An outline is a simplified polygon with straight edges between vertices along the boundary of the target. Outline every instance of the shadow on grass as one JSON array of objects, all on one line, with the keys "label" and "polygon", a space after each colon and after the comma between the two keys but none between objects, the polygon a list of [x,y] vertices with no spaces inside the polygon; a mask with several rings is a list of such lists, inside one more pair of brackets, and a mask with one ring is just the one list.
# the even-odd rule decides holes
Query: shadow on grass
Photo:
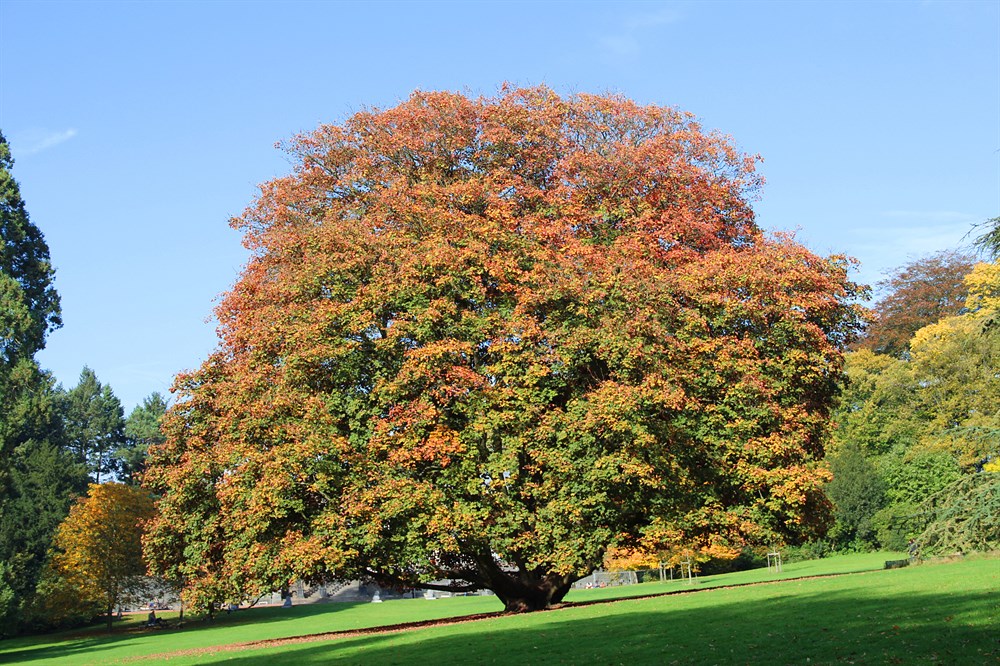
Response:
[{"label": "shadow on grass", "polygon": [[988,591],[959,594],[922,593],[881,599],[875,593],[859,599],[854,589],[821,594],[765,595],[750,600],[709,602],[697,607],[673,608],[669,598],[599,606],[402,633],[360,636],[313,644],[290,644],[264,651],[204,655],[201,664],[220,659],[246,665],[355,663],[372,664],[476,663],[487,664],[619,663],[630,664],[711,664],[956,663],[995,663],[1000,657],[1000,639],[996,632],[997,597]]},{"label": "shadow on grass", "polygon": [[[229,614],[222,612],[211,619],[201,616],[187,616],[183,623],[178,624],[176,618],[169,619],[166,627],[154,629],[143,628],[141,624],[116,628],[109,632],[100,627],[65,632],[62,640],[52,635],[10,639],[0,642],[0,663],[19,663],[79,657],[88,661],[99,658],[97,653],[114,648],[125,642],[133,642],[145,636],[167,637],[172,634],[185,635],[195,631],[238,627],[301,619],[359,606],[366,606],[366,602],[340,602],[327,604],[319,603],[297,606],[288,609],[276,606],[248,608]],[[15,647],[6,649],[12,643]]]},{"label": "shadow on grass", "polygon": [[[997,663],[1000,659],[1000,638],[995,634],[1000,608],[989,581],[963,584],[963,588],[949,591],[950,584],[934,590],[929,568],[916,578],[862,576],[723,589],[649,599],[579,605],[561,611],[501,618],[394,633],[357,635],[319,642],[287,643],[244,651],[190,652],[185,637],[214,629],[211,641],[215,645],[253,640],[246,627],[282,621],[295,621],[370,604],[319,604],[285,609],[270,607],[219,616],[215,622],[190,622],[182,633],[171,630],[101,634],[58,643],[1,646],[0,661],[25,663],[56,659],[70,663],[100,663],[129,657],[120,650],[107,651],[145,636],[178,637],[166,647],[183,653],[169,655],[185,663],[235,662],[256,665],[291,663],[313,664],[338,663],[420,664],[425,663],[627,663],[631,666],[647,663],[787,664],[868,663]],[[320,619],[300,633],[323,630]]]}]

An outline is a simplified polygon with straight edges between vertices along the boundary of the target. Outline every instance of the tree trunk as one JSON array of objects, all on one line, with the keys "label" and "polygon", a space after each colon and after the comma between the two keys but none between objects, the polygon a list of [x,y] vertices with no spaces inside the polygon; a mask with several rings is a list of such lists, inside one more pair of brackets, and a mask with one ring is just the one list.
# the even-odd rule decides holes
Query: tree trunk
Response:
[{"label": "tree trunk", "polygon": [[[443,578],[452,578],[452,584],[429,583],[409,578],[404,578],[374,570],[368,570],[367,575],[380,584],[398,589],[413,588],[456,592],[486,589],[493,591],[509,613],[518,613],[542,610],[562,602],[574,582],[586,575],[562,574],[552,573],[541,568],[529,569],[520,561],[515,569],[511,564],[498,562],[488,549],[469,556],[475,567],[438,573]],[[281,593],[285,596],[285,587]]]},{"label": "tree trunk", "polygon": [[114,603],[109,604],[107,611],[107,628],[110,633],[112,631]]},{"label": "tree trunk", "polygon": [[572,584],[579,577],[533,571],[529,571],[522,567],[517,571],[506,570],[497,565],[490,554],[483,553],[477,560],[477,568],[483,579],[484,587],[491,589],[504,604],[506,612],[518,613],[542,610],[561,602],[571,588]]},{"label": "tree trunk", "polygon": [[496,586],[493,590],[504,604],[506,612],[519,613],[543,610],[561,602],[571,587],[572,581],[564,576],[549,575],[539,581],[522,581],[518,577],[511,580],[509,584]]}]

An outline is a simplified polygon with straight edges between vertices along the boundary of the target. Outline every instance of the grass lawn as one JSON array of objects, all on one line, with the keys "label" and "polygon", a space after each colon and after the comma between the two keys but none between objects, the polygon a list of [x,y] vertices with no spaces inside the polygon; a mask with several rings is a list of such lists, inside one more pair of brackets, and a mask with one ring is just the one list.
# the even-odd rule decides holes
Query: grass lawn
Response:
[{"label": "grass lawn", "polygon": [[[357,664],[525,663],[682,664],[1000,663],[1000,559],[976,559],[844,576],[712,589],[719,586],[773,581],[782,578],[872,570],[897,554],[854,555],[787,565],[781,575],[759,570],[702,578],[693,586],[679,582],[576,591],[567,600],[581,602],[626,597],[621,603],[576,606],[550,612],[500,617],[402,632],[348,636],[315,642],[290,643],[274,647],[171,655],[170,664],[246,663]],[[284,609],[256,609],[218,618],[214,623],[190,622],[184,630],[101,632],[0,641],[0,662],[79,664],[150,661],[149,656],[258,640],[296,636],[495,611],[501,607],[494,597],[462,597],[432,601],[420,599],[368,604],[320,604]],[[680,593],[636,600],[628,597],[665,591]]]}]

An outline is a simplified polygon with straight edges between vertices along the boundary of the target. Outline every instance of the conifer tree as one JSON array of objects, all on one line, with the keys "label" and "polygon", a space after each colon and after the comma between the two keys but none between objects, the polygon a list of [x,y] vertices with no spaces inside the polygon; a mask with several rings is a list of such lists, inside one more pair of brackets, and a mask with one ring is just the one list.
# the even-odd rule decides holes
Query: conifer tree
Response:
[{"label": "conifer tree", "polygon": [[85,478],[64,453],[62,431],[52,378],[40,369],[33,355],[44,347],[46,333],[61,325],[59,297],[54,288],[54,271],[49,260],[49,251],[41,231],[31,223],[17,183],[10,171],[13,165],[9,144],[0,132],[0,635],[16,632],[24,619],[26,604],[34,592],[54,530],[67,513],[74,494],[84,488]]}]

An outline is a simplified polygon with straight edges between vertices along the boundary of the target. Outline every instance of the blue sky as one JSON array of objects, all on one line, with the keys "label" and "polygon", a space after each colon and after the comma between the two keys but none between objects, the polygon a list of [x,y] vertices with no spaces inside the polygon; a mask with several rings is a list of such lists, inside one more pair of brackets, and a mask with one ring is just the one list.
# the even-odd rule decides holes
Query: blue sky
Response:
[{"label": "blue sky", "polygon": [[153,390],[166,393],[176,372],[197,367],[215,346],[212,304],[235,280],[247,256],[227,222],[252,200],[258,183],[288,172],[290,164],[274,143],[369,106],[392,106],[417,88],[492,94],[502,82],[549,85],[561,93],[614,91],[645,103],[680,107],[697,115],[705,126],[731,135],[745,152],[761,154],[767,183],[755,208],[764,229],[798,230],[798,239],[819,254],[848,253],[863,262],[857,278],[875,283],[886,270],[937,250],[956,248],[972,224],[1000,214],[1000,2],[521,2],[61,2],[2,0],[0,4],[0,124],[16,158],[14,170],[33,222],[45,233],[56,269],[66,325],[51,335],[40,360],[68,389],[86,364],[121,398],[127,412]]}]

